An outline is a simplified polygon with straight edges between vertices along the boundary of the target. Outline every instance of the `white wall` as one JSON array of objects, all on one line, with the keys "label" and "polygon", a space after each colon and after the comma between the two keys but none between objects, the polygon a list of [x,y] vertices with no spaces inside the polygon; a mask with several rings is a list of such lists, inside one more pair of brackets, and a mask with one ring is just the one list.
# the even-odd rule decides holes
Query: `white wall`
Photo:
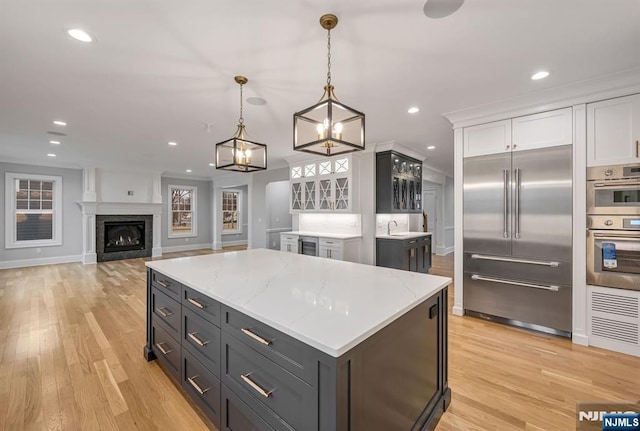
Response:
[{"label": "white wall", "polygon": [[0,268],[15,267],[74,261],[82,261],[82,221],[80,207],[75,203],[82,199],[82,170],[7,163],[0,162],[0,213],[4,219],[5,209],[5,173],[10,172],[43,175],[49,175],[62,176],[62,196],[63,202],[62,215],[63,219],[62,234],[62,245],[41,247],[39,253],[36,248],[5,249],[5,241],[4,222],[0,230]]},{"label": "white wall", "polygon": [[[119,171],[115,170],[96,169],[96,193],[98,202],[139,203],[149,203],[153,202],[153,196],[154,174],[145,172]],[[134,192],[132,196],[127,193],[130,191]]]},{"label": "white wall", "polygon": [[[213,237],[212,214],[212,207],[211,203],[212,195],[212,185],[211,181],[205,180],[204,181],[175,178],[162,177],[161,182],[162,206],[161,229],[162,252],[178,251],[191,249],[208,248],[212,247]],[[197,187],[197,237],[175,238],[169,238],[169,204],[168,185],[189,186],[193,186]]]}]

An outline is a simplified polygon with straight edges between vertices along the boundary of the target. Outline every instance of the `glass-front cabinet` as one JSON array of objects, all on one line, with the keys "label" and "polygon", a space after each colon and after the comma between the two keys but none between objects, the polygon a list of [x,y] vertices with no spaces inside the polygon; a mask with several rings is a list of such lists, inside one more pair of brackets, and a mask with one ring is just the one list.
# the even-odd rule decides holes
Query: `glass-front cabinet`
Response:
[{"label": "glass-front cabinet", "polygon": [[385,151],[376,154],[376,213],[422,213],[422,163],[418,160],[394,151]]},{"label": "glass-front cabinet", "polygon": [[323,159],[290,166],[290,182],[291,186],[290,203],[290,212],[332,212],[337,211],[346,213],[355,211],[353,185],[353,156],[343,156],[330,159]]}]

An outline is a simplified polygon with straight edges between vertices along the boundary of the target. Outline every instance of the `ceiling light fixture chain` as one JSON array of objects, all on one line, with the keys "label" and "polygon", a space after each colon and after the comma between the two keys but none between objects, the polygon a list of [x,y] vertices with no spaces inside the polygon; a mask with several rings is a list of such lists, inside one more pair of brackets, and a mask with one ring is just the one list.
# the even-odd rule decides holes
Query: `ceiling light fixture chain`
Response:
[{"label": "ceiling light fixture chain", "polygon": [[327,85],[330,86],[331,84],[331,30],[329,27],[328,31],[327,40],[327,47],[328,51],[327,58],[327,65],[328,69],[327,76]]},{"label": "ceiling light fixture chain", "polygon": [[240,83],[240,113],[239,124],[242,125],[243,125],[244,120],[243,115],[243,83]]}]

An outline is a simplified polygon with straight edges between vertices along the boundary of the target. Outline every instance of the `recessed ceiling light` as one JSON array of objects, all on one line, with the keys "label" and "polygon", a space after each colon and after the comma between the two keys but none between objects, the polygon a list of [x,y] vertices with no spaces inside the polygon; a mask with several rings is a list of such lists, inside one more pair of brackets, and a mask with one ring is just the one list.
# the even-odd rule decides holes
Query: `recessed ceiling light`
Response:
[{"label": "recessed ceiling light", "polygon": [[428,150],[432,150],[435,149],[435,146],[428,146],[427,148]]},{"label": "recessed ceiling light", "polygon": [[56,157],[56,154],[50,153],[48,153],[47,156],[50,157]]},{"label": "recessed ceiling light", "polygon": [[60,145],[61,142],[59,141],[54,140],[50,140],[49,143],[52,144],[56,145]]},{"label": "recessed ceiling light", "polygon": [[89,43],[94,41],[94,38],[84,30],[75,28],[77,29],[69,29],[67,32],[71,37],[77,40],[82,42]]},{"label": "recessed ceiling light", "polygon": [[411,107],[408,109],[408,113],[410,114],[414,114],[420,111],[421,110],[417,107]]},{"label": "recessed ceiling light", "polygon": [[187,173],[191,173],[193,171],[191,169],[187,169],[186,171]]},{"label": "recessed ceiling light", "polygon": [[549,72],[547,71],[540,71],[531,76],[532,81],[533,80],[538,80],[543,79],[549,76]]},{"label": "recessed ceiling light", "polygon": [[64,121],[58,120],[54,120],[53,123],[54,125],[61,126],[67,126],[67,123]]},{"label": "recessed ceiling light", "polygon": [[430,18],[437,19],[446,17],[454,13],[464,4],[464,0],[427,0],[423,8],[423,11],[426,16]]},{"label": "recessed ceiling light", "polygon": [[168,145],[173,146],[177,146],[177,142],[170,141],[169,143],[168,141]]},{"label": "recessed ceiling light", "polygon": [[215,163],[209,163],[210,168],[211,167],[215,167]]},{"label": "recessed ceiling light", "polygon": [[258,106],[263,106],[267,104],[267,101],[264,99],[260,97],[249,97],[246,99],[247,103]]}]

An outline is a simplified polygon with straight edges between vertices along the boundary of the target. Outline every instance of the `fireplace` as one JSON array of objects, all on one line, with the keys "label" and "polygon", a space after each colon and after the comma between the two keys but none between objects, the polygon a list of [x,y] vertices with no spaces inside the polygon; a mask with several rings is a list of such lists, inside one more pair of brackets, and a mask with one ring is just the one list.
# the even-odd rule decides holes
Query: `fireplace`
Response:
[{"label": "fireplace", "polygon": [[152,246],[153,215],[96,215],[96,249],[98,262],[151,256]]}]

